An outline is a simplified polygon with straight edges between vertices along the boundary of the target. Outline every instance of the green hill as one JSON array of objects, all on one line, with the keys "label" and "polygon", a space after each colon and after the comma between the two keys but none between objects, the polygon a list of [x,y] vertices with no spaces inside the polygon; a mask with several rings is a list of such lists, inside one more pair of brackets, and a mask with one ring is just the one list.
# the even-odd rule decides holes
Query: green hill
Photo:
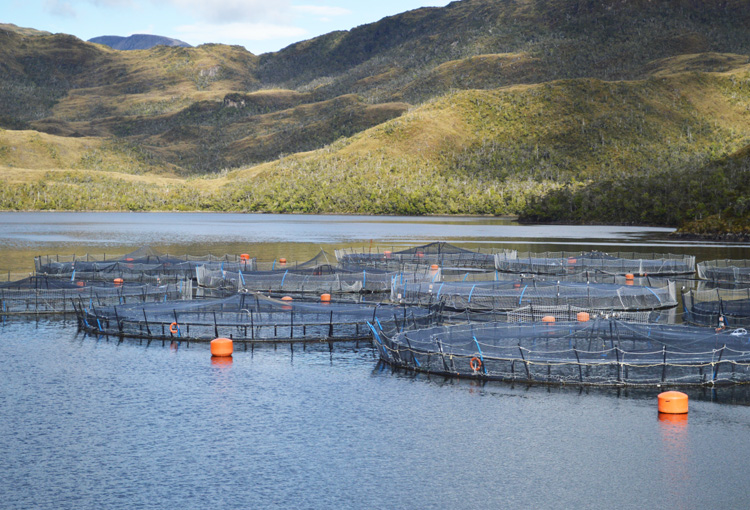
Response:
[{"label": "green hill", "polygon": [[[6,185],[0,195],[0,208],[176,209],[431,214],[517,214],[530,221],[571,221],[685,225],[686,230],[745,228],[747,192],[741,170],[750,141],[750,4],[744,1],[654,0],[465,0],[440,8],[419,9],[356,28],[297,43],[278,52],[255,56],[240,47],[219,45],[120,52],[64,35],[0,26],[0,128],[0,177]],[[148,192],[132,193],[139,178]],[[80,193],[82,185],[102,192]]]}]

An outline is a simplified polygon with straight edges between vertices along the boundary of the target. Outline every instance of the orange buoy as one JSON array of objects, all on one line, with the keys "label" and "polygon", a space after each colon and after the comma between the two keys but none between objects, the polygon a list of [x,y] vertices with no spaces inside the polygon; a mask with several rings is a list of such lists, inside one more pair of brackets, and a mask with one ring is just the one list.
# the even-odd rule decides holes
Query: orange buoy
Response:
[{"label": "orange buoy", "polygon": [[521,288],[521,284],[519,283],[515,283],[514,286],[515,289],[519,289]]},{"label": "orange buoy", "polygon": [[545,323],[554,323],[556,320],[554,316],[545,316],[542,318],[542,322]]},{"label": "orange buoy", "polygon": [[240,259],[244,261],[248,261],[250,258],[249,254],[244,253],[240,255]]},{"label": "orange buoy", "polygon": [[321,294],[320,298],[322,303],[329,303],[331,300],[331,295],[329,294]]},{"label": "orange buoy", "polygon": [[439,269],[439,265],[435,264],[432,264],[430,268],[433,271],[437,271]]},{"label": "orange buoy", "polygon": [[124,281],[122,278],[115,278],[114,280],[114,284],[117,285],[122,285]]},{"label": "orange buoy", "polygon": [[625,279],[630,281],[634,280],[634,275],[631,273],[629,273],[625,275]]},{"label": "orange buoy", "polygon": [[211,341],[210,346],[212,356],[219,357],[231,357],[233,353],[233,340],[226,338],[217,338]]},{"label": "orange buoy", "polygon": [[292,301],[293,299],[293,298],[289,296],[285,296],[280,299],[283,301]]},{"label": "orange buoy", "polygon": [[134,259],[130,257],[129,257],[125,259],[125,261],[130,262],[134,261]]},{"label": "orange buoy", "polygon": [[470,366],[472,370],[472,371],[477,372],[482,366],[482,362],[480,358],[476,357],[472,357],[470,361]]},{"label": "orange buoy", "polygon": [[384,253],[384,257],[386,258],[390,258],[392,253],[390,250],[385,250]]},{"label": "orange buoy", "polygon": [[684,414],[688,413],[688,397],[685,393],[674,391],[669,391],[658,394],[658,410],[660,413],[673,414]]},{"label": "orange buoy", "polygon": [[590,319],[590,314],[586,312],[578,312],[577,315],[577,321],[580,322],[588,322]]},{"label": "orange buoy", "polygon": [[81,287],[85,286],[85,282],[83,281],[77,281],[76,284],[77,286]]},{"label": "orange buoy", "polygon": [[424,257],[424,253],[422,252],[417,252],[416,255],[417,258],[422,258]]},{"label": "orange buoy", "polygon": [[285,258],[280,258],[279,261],[280,264],[285,264],[287,263],[287,259]]},{"label": "orange buoy", "polygon": [[573,265],[577,263],[577,259],[575,258],[569,258],[568,260],[568,264],[571,265]]},{"label": "orange buoy", "polygon": [[169,327],[169,329],[170,333],[174,334],[178,334],[179,332],[179,326],[177,322],[172,322]]}]

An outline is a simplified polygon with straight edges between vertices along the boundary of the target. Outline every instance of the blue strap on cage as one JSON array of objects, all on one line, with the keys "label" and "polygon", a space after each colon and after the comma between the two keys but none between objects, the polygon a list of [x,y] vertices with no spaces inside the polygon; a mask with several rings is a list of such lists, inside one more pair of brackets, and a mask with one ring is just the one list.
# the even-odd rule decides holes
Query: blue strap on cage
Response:
[{"label": "blue strap on cage", "polygon": [[466,281],[468,277],[469,273],[467,272],[464,277],[462,281]]},{"label": "blue strap on cage", "polygon": [[522,302],[522,300],[525,292],[528,287],[528,285],[526,285],[521,293],[520,297],[519,298],[519,306]]},{"label": "blue strap on cage", "polygon": [[657,299],[660,305],[662,303],[660,298],[650,287],[646,286],[646,287]]},{"label": "blue strap on cage", "polygon": [[272,269],[270,270],[274,270],[275,269],[275,265],[276,261],[275,258],[272,264]]},{"label": "blue strap on cage", "polygon": [[363,270],[363,289],[367,288],[366,287],[366,270]]},{"label": "blue strap on cage", "polygon": [[485,375],[487,374],[487,371],[485,362],[483,358],[483,354],[480,346],[475,336],[472,336],[473,340],[474,340],[477,347],[482,365],[482,368]]},{"label": "blue strap on cage", "polygon": [[473,292],[476,286],[476,284],[472,286],[468,299],[468,303],[471,303],[471,299],[473,294]]},{"label": "blue strap on cage", "polygon": [[383,331],[383,328],[381,322],[380,323],[379,318],[376,317],[375,319],[380,330]]},{"label": "blue strap on cage", "polygon": [[239,273],[239,277],[241,282],[244,288],[245,284],[246,286],[245,282],[244,277],[240,269]]},{"label": "blue strap on cage", "polygon": [[224,263],[222,260],[220,268],[222,273],[222,278],[224,278],[226,277],[226,273],[224,269]]},{"label": "blue strap on cage", "polygon": [[282,278],[281,285],[280,287],[283,288],[284,282],[286,277],[288,273],[288,270],[286,270]]},{"label": "blue strap on cage", "polygon": [[373,325],[368,321],[366,323],[371,330],[373,334],[373,336],[377,342],[382,355],[385,359],[389,359],[389,356],[377,331]]},{"label": "blue strap on cage", "polygon": [[434,282],[435,282],[436,279],[439,273],[439,271],[436,271],[434,276],[433,277],[431,281]]},{"label": "blue strap on cage", "polygon": [[75,276],[76,270],[74,269],[72,273],[71,280],[72,283],[75,279]]},{"label": "blue strap on cage", "polygon": [[439,288],[437,293],[436,298],[439,299],[442,288],[445,282],[443,282]]}]

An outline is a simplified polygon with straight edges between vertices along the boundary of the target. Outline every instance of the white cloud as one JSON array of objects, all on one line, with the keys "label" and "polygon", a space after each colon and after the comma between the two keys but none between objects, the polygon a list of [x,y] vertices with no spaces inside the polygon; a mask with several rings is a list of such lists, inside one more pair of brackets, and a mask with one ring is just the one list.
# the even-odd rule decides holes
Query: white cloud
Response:
[{"label": "white cloud", "polygon": [[340,7],[328,6],[306,5],[292,6],[292,10],[306,14],[311,14],[324,17],[326,18],[351,14],[353,12],[348,9]]},{"label": "white cloud", "polygon": [[175,29],[180,39],[185,40],[193,44],[199,44],[211,42],[230,44],[242,44],[247,41],[263,41],[267,40],[304,37],[308,32],[304,29],[288,25],[281,25],[266,23],[246,23],[240,22],[220,24],[216,24],[200,22],[195,24],[179,26]]},{"label": "white cloud", "polygon": [[65,17],[69,18],[76,17],[77,13],[70,3],[59,0],[45,0],[44,5],[44,10],[55,16],[60,17]]},{"label": "white cloud", "polygon": [[263,21],[270,21],[283,24],[289,17],[289,0],[278,0],[274,1],[262,0],[222,0],[218,2],[212,2],[204,0],[169,0],[173,5],[187,14],[198,19],[204,19],[214,23],[226,23],[231,24],[243,22],[259,23]]}]

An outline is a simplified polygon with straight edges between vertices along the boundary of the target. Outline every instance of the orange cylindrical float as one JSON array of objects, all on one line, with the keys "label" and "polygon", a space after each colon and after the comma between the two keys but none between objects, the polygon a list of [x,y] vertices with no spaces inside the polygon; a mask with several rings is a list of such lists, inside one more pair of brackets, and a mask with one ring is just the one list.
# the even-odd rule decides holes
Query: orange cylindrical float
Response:
[{"label": "orange cylindrical float", "polygon": [[685,393],[674,391],[669,391],[658,394],[658,410],[660,413],[673,414],[684,414],[688,413],[688,397]]},{"label": "orange cylindrical float", "polygon": [[285,296],[280,299],[283,301],[291,301],[294,299],[290,296]]},{"label": "orange cylindrical float", "polygon": [[634,275],[631,273],[629,273],[625,275],[625,279],[630,281],[634,280]]},{"label": "orange cylindrical float", "polygon": [[590,314],[587,312],[578,312],[577,315],[577,321],[580,322],[588,322],[590,319]]},{"label": "orange cylindrical float", "polygon": [[115,278],[114,280],[114,284],[117,285],[122,285],[124,281],[122,278]]},{"label": "orange cylindrical float", "polygon": [[554,323],[556,320],[554,316],[547,315],[549,316],[543,316],[542,321],[544,323]]},{"label": "orange cylindrical float", "polygon": [[217,338],[211,341],[210,346],[212,356],[221,357],[231,357],[233,353],[233,340],[226,338]]},{"label": "orange cylindrical float", "polygon": [[77,281],[76,284],[78,287],[82,287],[85,286],[85,282],[83,281]]},{"label": "orange cylindrical float", "polygon": [[249,254],[244,253],[240,255],[240,259],[243,261],[248,261],[250,258]]},{"label": "orange cylindrical float", "polygon": [[573,265],[577,264],[577,259],[575,258],[568,258],[568,261],[567,261],[569,265]]},{"label": "orange cylindrical float", "polygon": [[285,264],[287,263],[287,259],[285,258],[280,258],[279,261],[280,264]]},{"label": "orange cylindrical float", "polygon": [[385,250],[384,253],[384,257],[386,258],[390,258],[392,254],[393,253],[389,250]]},{"label": "orange cylindrical float", "polygon": [[326,293],[327,294],[321,294],[320,298],[322,303],[329,303],[331,300],[331,295]]},{"label": "orange cylindrical float", "polygon": [[432,264],[430,268],[433,271],[437,271],[439,269],[439,265],[435,264]]}]

